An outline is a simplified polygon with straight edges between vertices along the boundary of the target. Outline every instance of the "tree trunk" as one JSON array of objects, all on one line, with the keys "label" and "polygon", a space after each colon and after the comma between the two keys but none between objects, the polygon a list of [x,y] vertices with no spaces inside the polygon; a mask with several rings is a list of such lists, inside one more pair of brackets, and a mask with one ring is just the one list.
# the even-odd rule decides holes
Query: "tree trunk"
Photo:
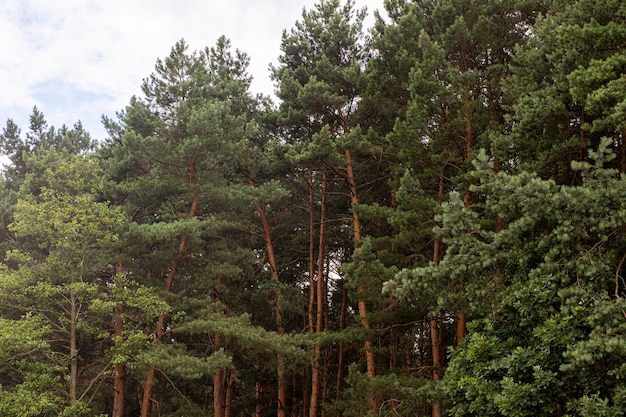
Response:
[{"label": "tree trunk", "polygon": [[327,417],[326,407],[325,406],[328,400],[330,391],[329,386],[329,373],[331,358],[332,350],[332,346],[328,345],[325,350],[324,361],[324,371],[322,374],[322,381],[321,388],[322,392],[321,405],[321,417]]},{"label": "tree trunk", "polygon": [[256,402],[253,417],[263,417],[263,401],[262,399],[264,390],[261,382],[256,382],[255,385],[255,398]]},{"label": "tree trunk", "polygon": [[[441,379],[442,373],[441,334],[440,336],[439,320],[438,316],[430,319],[431,340],[432,350],[433,380],[437,381]],[[437,402],[432,405],[432,417],[441,417],[442,413],[442,403]]]},{"label": "tree trunk", "polygon": [[[112,417],[122,417],[124,413],[126,367],[124,363],[118,363],[115,368],[113,387],[114,393]],[[117,349],[123,344],[123,312],[124,310],[122,302],[118,302],[115,307],[114,316],[114,344]],[[122,263],[116,263],[115,268],[116,277],[120,277],[123,272]]]},{"label": "tree trunk", "polygon": [[[152,394],[156,373],[156,365],[150,365],[144,385],[143,396],[142,398],[141,417],[148,417],[149,415],[152,401]],[[174,279],[181,264],[184,258],[184,252],[187,240],[185,236],[183,236],[179,245],[179,251],[177,256],[173,262],[167,277],[165,287],[165,293],[170,294]],[[156,347],[165,333],[165,315],[160,315],[157,324],[155,331],[156,336],[153,345]]]},{"label": "tree trunk", "polygon": [[[455,343],[458,345],[465,336],[467,332],[466,323],[466,315],[462,310],[457,313],[457,326],[456,330],[457,330]],[[464,206],[467,210],[471,204],[469,191],[466,191],[464,198]],[[462,282],[460,290],[464,292],[464,285]]]},{"label": "tree trunk", "polygon": [[[279,285],[279,281],[277,263],[271,236],[271,229],[264,209],[259,203],[255,202],[254,205],[260,217],[262,223],[267,253],[271,271],[271,277],[276,283],[276,303],[275,301],[276,315],[277,331],[280,336],[284,335],[282,303],[282,297]],[[287,388],[285,378],[285,359],[282,354],[278,354],[277,363],[277,376],[278,380],[277,395],[278,404],[277,405],[277,417],[286,417]]]},{"label": "tree trunk", "polygon": [[[350,149],[346,148],[345,151],[347,176],[350,190],[350,198],[353,205],[359,203],[358,192],[352,164],[352,158]],[[359,294],[358,307],[359,315],[362,326],[367,330],[372,329],[367,316],[368,312],[366,302],[362,296],[364,289],[359,285],[356,292]],[[373,343],[368,337],[365,342],[365,349],[367,374],[370,378],[376,376],[375,365],[375,360],[373,350]],[[360,247],[361,235],[361,228],[359,214],[354,210],[352,210],[354,241],[355,250]]]},{"label": "tree trunk", "polygon": [[[344,387],[345,379],[345,342],[339,342],[338,360],[337,367],[336,396],[337,401],[341,399]],[[341,311],[339,321],[339,329],[341,333],[345,328],[346,322],[347,300],[347,290],[345,286],[345,281],[341,281],[342,294]],[[341,417],[341,412],[337,411],[336,417]]]},{"label": "tree trunk", "polygon": [[[326,297],[324,281],[325,248],[326,210],[327,176],[324,168],[322,174],[321,205],[320,219],[319,240],[317,268],[316,295],[317,308],[316,313],[316,320],[315,333],[322,333],[323,316],[326,304]],[[320,385],[320,368],[321,346],[320,342],[316,342],[314,349],[314,357],[312,365],[311,390],[309,417],[316,417],[318,413]]]},{"label": "tree trunk", "polygon": [[467,333],[466,317],[465,313],[461,312],[457,314],[456,331],[456,339],[455,341],[457,346],[458,346]]},{"label": "tree trunk", "polygon": [[233,387],[235,379],[234,371],[230,370],[221,370],[214,376],[213,387],[213,399],[214,417],[230,417],[231,413],[231,407],[233,391]]},{"label": "tree trunk", "polygon": [[229,370],[228,374],[228,378],[226,384],[226,389],[224,409],[224,413],[223,417],[232,417],[232,405],[233,391],[233,387],[235,383],[236,376],[234,370]]},{"label": "tree trunk", "polygon": [[[221,370],[214,375],[213,384],[213,401],[214,417],[224,417],[224,388],[226,375],[225,374],[225,370]],[[215,345],[216,349],[220,345],[221,341],[221,334],[216,334],[214,338],[215,340]]]},{"label": "tree trunk", "polygon": [[[170,293],[178,270],[184,260],[187,243],[187,237],[183,235],[180,241],[177,255],[173,261],[166,279],[164,291],[167,295]],[[144,385],[141,410],[141,417],[149,417],[152,400],[152,394],[156,373],[156,365],[150,365]],[[192,190],[195,184],[196,164],[197,158],[188,158],[188,186]],[[160,314],[155,332],[156,337],[154,343],[155,346],[159,344],[161,339],[165,332],[165,315]],[[194,192],[190,209],[188,214],[188,218],[192,218],[196,216],[199,199],[199,195]]]}]

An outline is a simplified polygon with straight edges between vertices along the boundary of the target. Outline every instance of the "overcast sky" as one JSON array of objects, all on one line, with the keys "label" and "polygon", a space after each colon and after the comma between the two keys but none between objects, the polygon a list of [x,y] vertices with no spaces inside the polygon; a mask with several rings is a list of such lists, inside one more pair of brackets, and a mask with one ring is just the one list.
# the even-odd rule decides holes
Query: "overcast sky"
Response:
[{"label": "overcast sky", "polygon": [[[251,59],[250,72],[254,78],[252,91],[271,95],[273,88],[268,69],[269,64],[277,62],[282,31],[291,28],[301,16],[302,8],[312,8],[316,0],[0,0],[0,125],[4,128],[7,118],[11,118],[21,127],[23,135],[28,130],[28,118],[35,104],[43,113],[51,126],[72,125],[79,119],[94,138],[101,139],[106,135],[100,123],[101,115],[113,116],[126,105],[133,94],[139,95],[142,80],[152,73],[156,59],[166,57],[175,43],[183,37],[193,51],[214,45],[219,36],[224,35],[232,41],[233,47],[247,53]],[[356,0],[357,7],[367,6],[370,18],[375,10],[383,10],[383,0]]]}]

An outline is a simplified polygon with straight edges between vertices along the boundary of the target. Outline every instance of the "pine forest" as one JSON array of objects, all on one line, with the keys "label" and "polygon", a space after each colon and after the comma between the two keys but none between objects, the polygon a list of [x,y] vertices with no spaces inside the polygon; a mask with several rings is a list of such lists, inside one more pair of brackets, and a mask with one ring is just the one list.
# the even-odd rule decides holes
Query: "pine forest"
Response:
[{"label": "pine forest", "polygon": [[[250,93],[249,55],[223,36],[203,49],[193,51],[183,39],[172,46],[168,56],[158,58],[137,94],[113,117],[101,117],[108,137],[94,140],[80,122],[53,128],[36,106],[27,127],[8,119],[0,135],[0,152],[5,159],[0,186],[0,416],[31,417],[245,417],[415,417],[626,416],[626,3],[622,0],[385,0],[384,10],[358,9],[353,0],[320,0],[282,33],[281,52],[270,69],[276,97]],[[372,28],[363,25],[367,12],[375,15]]]}]

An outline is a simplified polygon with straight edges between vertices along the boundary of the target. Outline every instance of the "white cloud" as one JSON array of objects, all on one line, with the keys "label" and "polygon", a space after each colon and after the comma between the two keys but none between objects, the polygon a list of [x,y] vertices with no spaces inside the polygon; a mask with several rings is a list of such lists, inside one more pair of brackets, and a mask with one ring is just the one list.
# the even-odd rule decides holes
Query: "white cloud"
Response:
[{"label": "white cloud", "polygon": [[[4,0],[0,5],[0,124],[12,117],[25,131],[33,105],[37,105],[52,125],[72,124],[79,118],[95,138],[102,138],[104,133],[99,120],[102,114],[111,116],[125,106],[133,94],[139,94],[142,80],[152,72],[156,59],[166,57],[175,42],[184,38],[193,50],[213,45],[221,34],[231,39],[233,46],[247,53],[251,59],[250,73],[254,76],[253,91],[271,94],[273,89],[267,66],[278,59],[282,30],[291,28],[300,17],[303,6],[309,8],[315,4],[315,0],[176,0]],[[383,0],[357,0],[357,7],[367,5],[371,13],[382,6]]]}]

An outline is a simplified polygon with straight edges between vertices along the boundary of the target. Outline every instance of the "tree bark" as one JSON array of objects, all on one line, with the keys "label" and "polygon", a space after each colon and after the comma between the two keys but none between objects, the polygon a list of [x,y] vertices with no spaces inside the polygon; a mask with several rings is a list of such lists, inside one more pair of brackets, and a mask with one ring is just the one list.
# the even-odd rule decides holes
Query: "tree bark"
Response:
[{"label": "tree bark", "polygon": [[467,333],[466,317],[465,313],[461,312],[457,314],[456,331],[456,339],[455,341],[457,346],[458,346]]},{"label": "tree bark", "polygon": [[[325,249],[326,209],[327,178],[325,169],[322,169],[321,205],[320,218],[319,241],[317,267],[316,296],[316,303],[317,303],[315,332],[319,334],[322,330],[323,319],[326,303],[326,298],[324,280]],[[311,390],[309,417],[317,417],[319,405],[320,379],[320,368],[321,346],[319,340],[314,347],[314,357],[312,365]]]},{"label": "tree bark", "polygon": [[[282,296],[279,285],[279,281],[277,263],[271,236],[271,229],[264,208],[259,203],[255,202],[254,205],[260,217],[263,226],[264,236],[268,258],[268,262],[270,263],[271,277],[276,283],[276,302],[275,300],[276,316],[277,332],[280,336],[284,335],[282,303]],[[285,359],[282,354],[278,354],[277,361],[277,376],[278,380],[277,395],[277,417],[286,417],[287,388],[285,378]]]},{"label": "tree bark", "polygon": [[[435,317],[430,320],[431,341],[432,349],[432,354],[433,370],[432,374],[435,381],[441,380],[442,374],[442,361],[441,338],[439,324],[439,317]],[[442,413],[442,403],[437,402],[432,405],[432,417],[441,417]]]},{"label": "tree bark", "polygon": [[[359,202],[358,195],[358,191],[353,169],[351,150],[347,147],[345,151],[346,165],[346,169],[350,192],[350,199],[353,206]],[[371,330],[368,314],[367,304],[363,296],[364,292],[363,288],[360,284],[357,286],[358,302],[358,308],[360,321],[364,329]],[[374,351],[373,350],[373,344],[369,336],[365,340],[364,345],[366,361],[366,368],[368,377],[372,378],[376,375]],[[354,246],[355,250],[360,248],[361,236],[361,228],[360,219],[358,214],[353,208],[352,213],[354,240]],[[377,410],[377,405],[373,392],[367,392],[367,400],[369,404],[371,413],[375,414]]]},{"label": "tree bark", "polygon": [[234,370],[229,370],[228,374],[228,378],[226,382],[225,404],[224,405],[224,413],[223,417],[232,417],[232,408],[233,388],[236,378]]},{"label": "tree bark", "polygon": [[[351,152],[349,148],[345,148],[346,168],[350,191],[351,204],[356,204],[359,202],[356,182],[353,169]],[[376,376],[375,365],[375,360],[373,350],[373,343],[368,337],[365,342],[365,349],[367,374],[370,378]],[[368,311],[365,299],[361,296],[364,291],[360,284],[357,289],[357,293],[359,294],[358,307],[360,321],[362,325],[366,330],[370,330],[371,328],[367,315]],[[360,247],[361,235],[361,228],[359,214],[354,210],[352,210],[354,245],[356,250]]]},{"label": "tree bark", "polygon": [[[343,392],[345,380],[345,343],[340,341],[339,345],[337,369],[336,394],[336,399],[340,400]],[[346,322],[347,300],[347,290],[345,286],[345,281],[342,280],[341,284],[342,290],[342,296],[341,309],[339,321],[339,329],[341,333],[345,328]],[[336,417],[341,417],[341,412],[337,411]]]},{"label": "tree bark", "polygon": [[[156,365],[150,365],[144,385],[141,409],[141,417],[149,417],[152,400],[153,385],[156,377]],[[169,272],[167,276],[164,291],[167,295],[170,293],[178,270],[185,258],[185,254],[187,243],[187,237],[183,235],[180,241],[177,255],[172,262]],[[188,159],[188,187],[193,190],[195,184],[196,166],[197,158],[193,157]],[[155,336],[154,346],[158,345],[165,332],[165,315],[159,315],[158,322],[155,331]],[[192,218],[196,216],[199,199],[198,193],[194,192],[188,216],[188,218]]]},{"label": "tree bark", "polygon": [[214,417],[230,417],[232,409],[231,405],[232,403],[233,387],[235,379],[234,371],[230,370],[221,370],[214,376],[213,385],[213,399]]}]

